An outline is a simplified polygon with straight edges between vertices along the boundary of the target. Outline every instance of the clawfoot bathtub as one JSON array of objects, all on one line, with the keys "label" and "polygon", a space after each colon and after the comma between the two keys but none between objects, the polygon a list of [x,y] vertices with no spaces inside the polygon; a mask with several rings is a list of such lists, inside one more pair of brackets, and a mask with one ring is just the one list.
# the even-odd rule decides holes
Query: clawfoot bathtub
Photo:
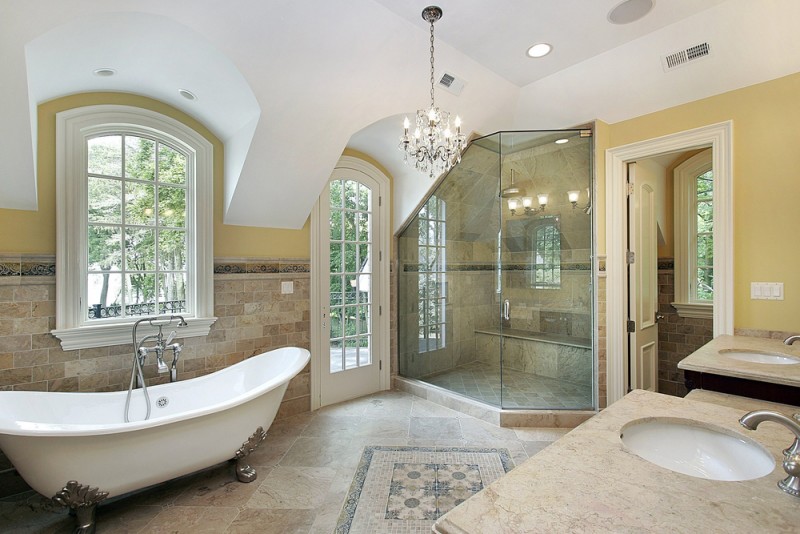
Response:
[{"label": "clawfoot bathtub", "polygon": [[256,473],[246,462],[247,456],[263,439],[276,414],[290,379],[304,369],[310,358],[308,350],[290,347],[266,352],[209,375],[183,381],[148,387],[151,405],[151,418],[145,421],[146,405],[142,389],[134,390],[130,405],[130,423],[124,423],[123,415],[127,392],[92,393],[0,392],[0,447],[27,483],[38,492],[72,508],[77,514],[79,530],[90,532],[94,530],[94,509],[102,499],[119,495],[196,471],[230,459],[236,459],[238,479],[245,482],[255,479]]}]

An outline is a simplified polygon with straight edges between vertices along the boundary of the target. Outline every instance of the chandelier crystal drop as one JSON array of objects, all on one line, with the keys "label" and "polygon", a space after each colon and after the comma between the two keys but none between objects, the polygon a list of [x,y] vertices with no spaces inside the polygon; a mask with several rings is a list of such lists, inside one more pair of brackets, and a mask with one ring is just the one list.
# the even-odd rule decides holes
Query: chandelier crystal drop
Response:
[{"label": "chandelier crystal drop", "polygon": [[435,106],[434,95],[434,22],[442,17],[442,9],[436,6],[428,6],[422,12],[422,18],[430,24],[430,108],[417,111],[415,128],[413,132],[410,131],[411,124],[407,116],[404,120],[404,132],[400,140],[399,148],[404,154],[404,162],[433,178],[447,171],[461,161],[461,153],[466,146],[466,137],[461,132],[461,118],[456,116],[451,127],[450,113]]}]

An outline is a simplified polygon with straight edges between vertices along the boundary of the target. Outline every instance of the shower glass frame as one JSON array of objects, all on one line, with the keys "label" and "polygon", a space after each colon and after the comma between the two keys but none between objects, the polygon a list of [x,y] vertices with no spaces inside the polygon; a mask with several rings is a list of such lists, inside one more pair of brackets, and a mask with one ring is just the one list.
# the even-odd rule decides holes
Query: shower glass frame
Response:
[{"label": "shower glass frame", "polygon": [[[440,178],[416,213],[398,234],[398,351],[400,376],[419,380],[502,409],[593,410],[597,407],[597,368],[594,293],[597,282],[593,267],[595,240],[593,205],[593,138],[589,129],[537,131],[503,131],[473,140],[463,154],[462,162]],[[433,332],[428,326],[437,312],[442,326]],[[541,204],[540,193],[548,196],[543,210]]]}]

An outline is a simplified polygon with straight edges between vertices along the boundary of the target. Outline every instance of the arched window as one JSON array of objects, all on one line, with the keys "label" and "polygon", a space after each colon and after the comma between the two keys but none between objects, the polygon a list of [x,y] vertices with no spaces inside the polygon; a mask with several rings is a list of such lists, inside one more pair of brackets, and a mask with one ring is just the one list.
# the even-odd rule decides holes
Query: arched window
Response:
[{"label": "arched window", "polygon": [[694,156],[674,169],[675,216],[675,302],[672,303],[681,317],[711,318],[713,312],[714,277],[713,266],[713,184],[712,151],[708,149]]},{"label": "arched window", "polygon": [[188,319],[189,327],[181,332],[181,337],[207,334],[213,320],[212,239],[212,148],[209,142],[182,123],[152,111],[124,106],[91,106],[57,114],[57,304],[55,333],[66,350],[130,342],[130,325],[144,316],[179,314]]}]

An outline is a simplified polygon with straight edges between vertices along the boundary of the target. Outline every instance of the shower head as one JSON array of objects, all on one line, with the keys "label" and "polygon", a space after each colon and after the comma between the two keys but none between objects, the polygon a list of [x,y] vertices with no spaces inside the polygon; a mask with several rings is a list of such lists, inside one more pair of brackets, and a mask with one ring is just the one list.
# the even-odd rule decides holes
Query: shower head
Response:
[{"label": "shower head", "polygon": [[511,181],[509,186],[501,191],[501,198],[507,198],[524,196],[524,191],[514,185],[515,171],[514,169],[511,169]]}]

